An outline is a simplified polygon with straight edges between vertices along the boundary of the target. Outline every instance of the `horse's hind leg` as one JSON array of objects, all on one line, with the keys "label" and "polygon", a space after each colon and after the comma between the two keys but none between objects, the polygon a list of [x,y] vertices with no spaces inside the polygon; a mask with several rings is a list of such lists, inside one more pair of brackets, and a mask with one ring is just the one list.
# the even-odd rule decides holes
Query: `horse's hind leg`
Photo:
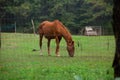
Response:
[{"label": "horse's hind leg", "polygon": [[56,56],[60,56],[59,51],[59,44],[60,42],[62,37],[56,37]]},{"label": "horse's hind leg", "polygon": [[44,55],[42,53],[42,44],[43,34],[40,34],[39,44],[40,48],[40,55]]}]

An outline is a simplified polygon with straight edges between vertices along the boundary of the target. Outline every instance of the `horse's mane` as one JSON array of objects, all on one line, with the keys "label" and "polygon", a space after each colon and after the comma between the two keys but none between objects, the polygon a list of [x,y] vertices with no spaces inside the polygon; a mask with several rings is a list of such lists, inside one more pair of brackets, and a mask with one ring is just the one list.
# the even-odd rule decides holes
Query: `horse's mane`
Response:
[{"label": "horse's mane", "polygon": [[62,27],[63,27],[68,34],[71,35],[69,31],[63,24],[63,23],[58,20],[54,20],[57,21],[61,26]]}]

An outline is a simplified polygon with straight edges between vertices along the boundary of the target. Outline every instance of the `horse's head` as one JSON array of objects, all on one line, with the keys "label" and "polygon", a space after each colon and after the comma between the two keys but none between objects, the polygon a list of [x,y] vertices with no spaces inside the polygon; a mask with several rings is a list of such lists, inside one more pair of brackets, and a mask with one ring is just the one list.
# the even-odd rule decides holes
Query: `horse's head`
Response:
[{"label": "horse's head", "polygon": [[67,50],[68,52],[70,57],[73,57],[74,55],[74,48],[75,50],[74,45],[74,41],[69,41],[67,44]]}]

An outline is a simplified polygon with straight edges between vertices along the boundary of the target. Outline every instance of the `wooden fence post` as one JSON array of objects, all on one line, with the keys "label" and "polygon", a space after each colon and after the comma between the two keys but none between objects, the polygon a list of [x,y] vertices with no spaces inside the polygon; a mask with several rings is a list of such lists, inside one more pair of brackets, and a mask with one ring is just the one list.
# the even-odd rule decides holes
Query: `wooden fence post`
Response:
[{"label": "wooden fence post", "polygon": [[0,49],[1,47],[1,23],[0,25]]},{"label": "wooden fence post", "polygon": [[34,24],[33,19],[31,19],[33,31],[34,35],[37,34],[35,32],[35,28]]},{"label": "wooden fence post", "polygon": [[14,23],[15,25],[15,34],[16,32],[16,22]]}]

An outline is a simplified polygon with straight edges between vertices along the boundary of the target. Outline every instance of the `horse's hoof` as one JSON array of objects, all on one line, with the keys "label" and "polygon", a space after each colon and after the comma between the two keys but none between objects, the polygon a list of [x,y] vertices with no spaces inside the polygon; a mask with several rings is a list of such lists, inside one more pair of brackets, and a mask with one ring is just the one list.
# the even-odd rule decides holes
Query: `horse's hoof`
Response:
[{"label": "horse's hoof", "polygon": [[56,57],[60,57],[60,55],[56,55]]},{"label": "horse's hoof", "polygon": [[40,56],[43,56],[43,54],[40,54]]}]

